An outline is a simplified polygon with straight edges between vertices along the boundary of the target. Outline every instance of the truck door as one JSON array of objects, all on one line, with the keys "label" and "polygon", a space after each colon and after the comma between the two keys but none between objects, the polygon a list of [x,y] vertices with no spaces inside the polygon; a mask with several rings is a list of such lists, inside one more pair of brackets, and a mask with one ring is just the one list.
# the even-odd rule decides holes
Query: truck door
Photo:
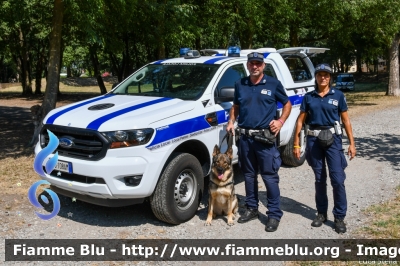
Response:
[{"label": "truck door", "polygon": [[[222,71],[214,89],[214,96],[216,97],[220,96],[221,88],[230,88],[234,90],[234,85],[236,81],[242,78],[247,76],[245,65],[242,63],[237,63],[235,64],[227,65]],[[226,102],[215,103],[215,110],[217,114],[218,120],[218,127],[219,145],[226,134],[226,129],[229,118],[229,112],[232,106],[232,101],[224,101]],[[237,148],[234,140],[233,147],[233,162],[236,163],[237,161]],[[221,146],[221,152],[225,152],[227,149],[227,143],[228,142],[224,141]]]}]

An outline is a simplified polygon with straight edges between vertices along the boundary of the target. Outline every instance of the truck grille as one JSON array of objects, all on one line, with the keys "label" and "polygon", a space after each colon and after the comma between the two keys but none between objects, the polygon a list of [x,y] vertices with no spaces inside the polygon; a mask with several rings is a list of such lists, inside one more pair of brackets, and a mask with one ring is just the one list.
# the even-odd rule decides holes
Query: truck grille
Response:
[{"label": "truck grille", "polygon": [[[72,128],[68,127],[53,125],[44,125],[41,132],[40,137],[40,143],[42,148],[46,147],[49,142],[49,138],[47,130],[51,131],[60,141],[60,143],[57,149],[59,155],[86,160],[96,161],[101,159],[105,157],[107,151],[110,145],[109,141],[102,135],[97,131],[85,129]],[[62,140],[66,140],[65,142]]]}]

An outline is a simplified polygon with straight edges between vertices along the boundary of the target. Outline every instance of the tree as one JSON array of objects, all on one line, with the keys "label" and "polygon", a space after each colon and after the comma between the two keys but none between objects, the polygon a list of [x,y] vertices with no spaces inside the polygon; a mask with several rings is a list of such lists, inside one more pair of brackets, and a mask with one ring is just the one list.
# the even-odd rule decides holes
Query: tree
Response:
[{"label": "tree", "polygon": [[391,46],[389,52],[389,61],[390,65],[389,70],[390,72],[389,77],[389,81],[387,93],[386,95],[399,97],[400,95],[399,73],[399,53],[400,37],[400,33],[397,33],[393,38]]},{"label": "tree", "polygon": [[33,137],[30,143],[31,146],[37,142],[38,136],[42,127],[42,123],[40,123],[42,120],[49,112],[55,108],[57,99],[57,95],[59,86],[61,63],[61,49],[62,29],[64,10],[64,5],[63,0],[54,0],[53,16],[50,37],[49,54],[48,73],[47,80],[46,89],[43,101],[38,118],[37,125],[35,129]]},{"label": "tree", "polygon": [[[40,61],[43,60],[43,55],[47,53],[47,45],[40,45],[47,41],[49,20],[48,12],[50,5],[50,0],[22,0],[18,1],[6,0],[0,4],[0,16],[2,19],[0,25],[0,39],[6,42],[7,48],[16,66],[20,77],[20,81],[23,89],[22,94],[29,95],[33,93],[32,88],[33,72],[42,72],[42,66]],[[40,91],[40,88],[36,88],[36,92]],[[41,82],[36,82],[38,86]]]},{"label": "tree", "polygon": [[398,35],[400,26],[400,2],[396,0],[377,1],[369,0],[358,0],[359,13],[360,23],[357,28],[357,32],[369,39],[379,47],[383,47],[388,51],[390,64],[389,79],[389,86],[386,95],[396,96],[400,96],[399,81],[399,65],[398,61],[399,49],[398,47],[399,43]]}]

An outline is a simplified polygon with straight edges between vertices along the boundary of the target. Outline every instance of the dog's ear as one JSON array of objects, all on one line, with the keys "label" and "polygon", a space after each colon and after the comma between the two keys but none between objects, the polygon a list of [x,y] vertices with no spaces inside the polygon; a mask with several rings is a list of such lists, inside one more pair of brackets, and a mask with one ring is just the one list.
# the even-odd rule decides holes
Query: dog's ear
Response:
[{"label": "dog's ear", "polygon": [[232,147],[229,147],[225,153],[230,159],[231,161],[233,157],[233,151]]},{"label": "dog's ear", "polygon": [[213,157],[220,153],[220,151],[218,145],[216,144],[214,148],[213,155]]}]

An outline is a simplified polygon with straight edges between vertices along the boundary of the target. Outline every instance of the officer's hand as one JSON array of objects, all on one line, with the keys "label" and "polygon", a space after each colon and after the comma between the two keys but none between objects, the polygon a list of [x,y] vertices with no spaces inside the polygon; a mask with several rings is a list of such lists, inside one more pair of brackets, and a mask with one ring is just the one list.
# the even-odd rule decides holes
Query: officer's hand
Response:
[{"label": "officer's hand", "polygon": [[271,132],[274,133],[274,134],[276,137],[279,132],[279,131],[282,127],[283,126],[281,122],[277,120],[272,120],[269,125],[270,127]]},{"label": "officer's hand", "polygon": [[349,145],[348,151],[348,155],[351,161],[355,156],[356,154],[356,149],[354,143],[353,145]]},{"label": "officer's hand", "polygon": [[230,122],[229,121],[226,129],[227,132],[231,132],[233,136],[234,134],[234,124]]},{"label": "officer's hand", "polygon": [[300,154],[301,156],[300,152],[301,154],[300,148],[294,148],[293,151],[294,156],[299,160],[300,160]]}]

